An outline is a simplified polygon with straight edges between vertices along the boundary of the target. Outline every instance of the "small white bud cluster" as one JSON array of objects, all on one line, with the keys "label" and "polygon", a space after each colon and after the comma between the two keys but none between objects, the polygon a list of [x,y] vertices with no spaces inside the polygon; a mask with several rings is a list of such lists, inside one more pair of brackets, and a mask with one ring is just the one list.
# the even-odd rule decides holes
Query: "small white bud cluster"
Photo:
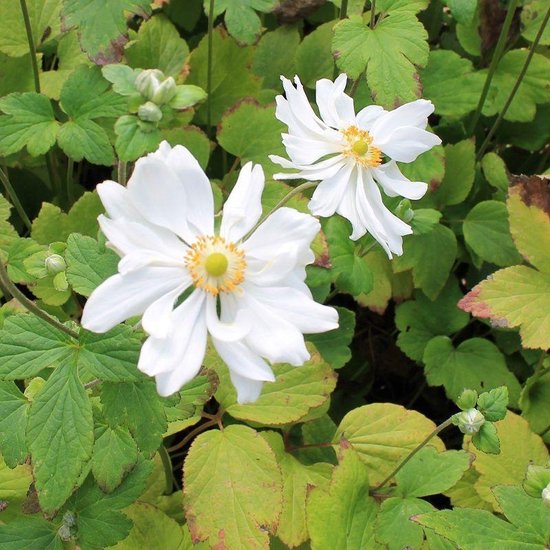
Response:
[{"label": "small white bud cluster", "polygon": [[143,71],[137,76],[135,84],[137,91],[144,97],[156,105],[160,106],[166,104],[173,98],[176,93],[176,83],[173,77],[165,77],[164,73],[157,69],[148,69]]},{"label": "small white bud cluster", "polygon": [[483,414],[475,408],[472,408],[467,410],[463,411],[457,415],[458,427],[462,433],[470,435],[477,433],[485,422],[485,418]]}]

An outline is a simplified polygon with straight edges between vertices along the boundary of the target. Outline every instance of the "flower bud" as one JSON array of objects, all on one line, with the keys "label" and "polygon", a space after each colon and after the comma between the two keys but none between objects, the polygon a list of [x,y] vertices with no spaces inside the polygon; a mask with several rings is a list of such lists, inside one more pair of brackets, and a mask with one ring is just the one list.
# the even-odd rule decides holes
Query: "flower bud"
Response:
[{"label": "flower bud", "polygon": [[57,533],[59,538],[63,541],[66,542],[70,541],[73,537],[73,535],[71,529],[68,525],[64,524],[62,524],[59,528]]},{"label": "flower bud", "polygon": [[542,499],[545,505],[550,506],[550,483],[542,490],[542,494],[541,492]]},{"label": "flower bud", "polygon": [[173,77],[168,77],[162,82],[153,95],[150,99],[158,105],[162,105],[169,102],[173,98],[176,93],[176,83]]},{"label": "flower bud", "polygon": [[148,69],[141,72],[137,77],[135,83],[136,90],[143,96],[148,99],[151,99],[159,87],[161,83],[165,78],[163,72],[157,69]]},{"label": "flower bud", "polygon": [[395,212],[398,217],[407,223],[409,223],[414,217],[414,212],[411,207],[411,202],[407,199],[403,199],[398,205]]},{"label": "flower bud", "polygon": [[474,408],[471,408],[456,415],[458,427],[462,433],[470,435],[477,433],[481,427],[485,422],[485,418],[481,412]]},{"label": "flower bud", "polygon": [[66,267],[66,263],[64,259],[61,255],[57,254],[50,254],[45,260],[45,266],[46,270],[49,275],[54,275],[59,273],[65,271]]},{"label": "flower bud", "polygon": [[74,526],[76,523],[76,517],[74,513],[70,511],[68,511],[64,513],[62,520],[64,524],[70,527]]},{"label": "flower bud", "polygon": [[138,112],[138,117],[142,120],[148,122],[157,122],[161,120],[163,115],[160,109],[156,104],[151,101],[147,101],[147,102],[139,107]]},{"label": "flower bud", "polygon": [[465,389],[460,395],[457,400],[457,404],[460,409],[465,410],[471,409],[475,407],[477,401],[478,395],[476,390],[469,389]]}]

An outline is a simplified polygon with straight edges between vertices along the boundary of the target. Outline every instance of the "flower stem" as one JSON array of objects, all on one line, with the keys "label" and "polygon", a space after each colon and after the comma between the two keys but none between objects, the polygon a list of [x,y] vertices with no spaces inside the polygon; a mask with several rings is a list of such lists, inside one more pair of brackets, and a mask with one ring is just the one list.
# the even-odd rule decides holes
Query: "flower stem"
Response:
[{"label": "flower stem", "polygon": [[213,42],[214,11],[214,0],[210,0],[209,6],[208,23],[208,44],[207,67],[207,116],[207,127],[211,129],[211,101],[212,79]]},{"label": "flower stem", "polygon": [[518,0],[510,0],[504,23],[494,52],[482,92],[473,118],[470,125],[470,129],[469,133],[472,135],[478,122],[495,72],[502,55],[516,8],[518,4]]},{"label": "flower stem", "polygon": [[32,225],[30,220],[22,206],[16,193],[6,173],[0,168],[0,179],[2,182],[8,196],[20,217],[23,222],[30,232]]},{"label": "flower stem", "polygon": [[74,186],[73,179],[74,167],[74,163],[73,159],[69,158],[67,163],[66,182],[66,193],[69,207],[74,203]]},{"label": "flower stem", "polygon": [[63,324],[40,308],[20,291],[11,281],[8,276],[6,268],[0,260],[0,285],[5,293],[16,300],[30,312],[53,326],[59,330],[78,340],[79,334]]},{"label": "flower stem", "polygon": [[340,17],[339,15],[340,20],[345,19],[347,16],[347,14],[348,0],[341,0]]},{"label": "flower stem", "polygon": [[127,182],[127,166],[126,162],[119,160],[117,164],[117,175],[118,183],[121,185],[125,186]]},{"label": "flower stem", "polygon": [[218,423],[216,419],[210,420],[200,425],[185,436],[183,440],[177,444],[167,449],[168,452],[172,452],[182,448],[193,439],[198,435],[209,428],[217,425]]},{"label": "flower stem", "polygon": [[292,189],[283,199],[282,199],[264,216],[256,223],[253,227],[241,240],[244,241],[253,234],[264,221],[277,210],[283,206],[293,197],[301,192],[314,187],[318,185],[319,182],[314,182],[308,181]]},{"label": "flower stem", "polygon": [[165,485],[164,494],[168,495],[172,493],[173,483],[173,478],[172,465],[171,461],[170,456],[164,444],[161,444],[158,450],[158,453],[160,457],[162,462],[165,475]]},{"label": "flower stem", "polygon": [[370,29],[373,29],[375,25],[375,16],[376,0],[371,0],[371,4],[370,23]]},{"label": "flower stem", "polygon": [[36,92],[40,93],[41,91],[39,75],[39,71],[37,61],[36,46],[35,48],[34,38],[32,34],[32,29],[28,10],[26,0],[20,0],[21,9],[23,17],[30,51],[31,55],[31,61],[32,65],[35,88]]},{"label": "flower stem", "polygon": [[452,424],[452,418],[449,418],[434,429],[403,461],[392,471],[390,475],[385,478],[381,483],[371,490],[371,493],[379,491],[383,487],[393,478],[431,439],[439,434],[439,433]]},{"label": "flower stem", "polygon": [[481,146],[476,156],[476,161],[481,159],[493,136],[497,130],[513,100],[524,78],[536,49],[546,26],[550,15],[550,8],[548,8],[545,17],[533,42],[521,71],[507,100]]}]

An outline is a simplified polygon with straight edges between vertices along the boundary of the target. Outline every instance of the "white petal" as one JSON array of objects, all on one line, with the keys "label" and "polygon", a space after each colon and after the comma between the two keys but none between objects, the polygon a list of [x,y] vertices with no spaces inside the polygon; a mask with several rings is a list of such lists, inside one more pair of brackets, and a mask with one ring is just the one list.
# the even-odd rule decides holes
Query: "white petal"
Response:
[{"label": "white petal", "polygon": [[238,312],[234,320],[222,322],[219,318],[216,310],[217,304],[217,298],[209,294],[206,298],[206,319],[208,331],[212,336],[220,341],[229,342],[234,342],[241,339],[250,332],[250,326],[248,320]]},{"label": "white petal", "polygon": [[265,180],[263,170],[261,165],[253,165],[250,161],[242,168],[235,185],[224,205],[221,225],[220,230],[220,235],[232,242],[236,242],[248,232],[258,221],[262,213],[261,197],[264,187]]},{"label": "white petal", "polygon": [[83,327],[92,331],[102,333],[109,330],[121,322],[133,316],[142,314],[149,305],[165,294],[178,287],[187,276],[186,270],[178,268],[147,267],[124,275],[117,274],[109,278],[93,291],[85,306],[81,322]]},{"label": "white petal", "polygon": [[96,190],[109,217],[114,219],[119,218],[124,218],[135,221],[143,221],[144,219],[132,204],[128,195],[128,190],[123,186],[113,181],[108,180],[101,183],[96,186]]},{"label": "white petal", "polygon": [[330,126],[334,128],[339,129],[354,122],[355,118],[353,99],[346,94],[344,92],[347,81],[347,76],[342,74],[333,82],[327,79],[322,79],[316,82],[316,102],[319,108],[321,118]]},{"label": "white petal", "polygon": [[340,153],[342,149],[342,142],[339,135],[335,140],[320,140],[304,138],[290,134],[282,134],[283,138],[283,143],[290,158],[295,163],[307,165],[315,162],[326,155],[336,155]]},{"label": "white petal", "polygon": [[218,353],[228,367],[230,371],[242,377],[253,380],[262,381],[274,381],[275,377],[270,367],[260,356],[253,352],[242,342],[234,342],[228,343],[213,338],[212,341]]},{"label": "white petal", "polygon": [[151,223],[170,230],[189,242],[194,240],[196,232],[191,230],[187,222],[188,214],[188,204],[186,191],[182,183],[167,163],[157,158],[145,157],[137,161],[136,166],[128,184],[129,195],[133,204],[144,218]]},{"label": "white petal", "polygon": [[356,122],[358,126],[362,129],[366,130],[370,130],[372,126],[383,114],[388,113],[381,106],[373,105],[369,105],[357,113],[356,118]]},{"label": "white petal", "polygon": [[426,183],[422,182],[412,182],[401,173],[395,161],[391,161],[376,169],[372,169],[374,177],[381,186],[386,194],[391,197],[400,196],[410,199],[417,200],[424,196],[428,187]]},{"label": "white petal", "polygon": [[294,173],[278,173],[274,175],[274,179],[304,179],[312,181],[322,180],[331,177],[340,170],[340,168],[348,163],[347,158],[340,154],[323,160],[311,165],[303,165],[298,163],[294,163],[276,155],[270,155],[270,159],[274,162],[286,168],[292,168],[300,170],[300,172]]},{"label": "white petal", "polygon": [[345,192],[347,186],[350,185],[350,179],[353,168],[353,164],[346,164],[344,167],[331,177],[323,180],[316,188],[308,205],[309,210],[315,215],[327,217],[332,215],[336,210]]},{"label": "white petal", "polygon": [[429,101],[421,99],[403,105],[392,111],[386,113],[377,119],[376,123],[372,127],[371,131],[376,143],[389,141],[393,132],[399,128],[406,127],[415,127],[422,130],[426,127],[428,116],[434,112],[434,105]]},{"label": "white petal", "polygon": [[181,182],[185,189],[186,194],[187,220],[197,234],[204,235],[210,235],[213,231],[214,208],[212,188],[209,180],[197,161],[190,151],[181,145],[175,145],[166,155],[166,161]]},{"label": "white petal", "polygon": [[254,402],[259,398],[264,382],[255,380],[240,376],[231,370],[229,372],[231,380],[237,392],[237,400],[239,404],[242,404]]},{"label": "white petal", "polygon": [[386,142],[381,143],[375,140],[376,146],[380,148],[382,152],[392,159],[401,162],[412,162],[421,154],[441,143],[441,139],[434,134],[411,126],[396,129],[391,135],[391,138]]}]

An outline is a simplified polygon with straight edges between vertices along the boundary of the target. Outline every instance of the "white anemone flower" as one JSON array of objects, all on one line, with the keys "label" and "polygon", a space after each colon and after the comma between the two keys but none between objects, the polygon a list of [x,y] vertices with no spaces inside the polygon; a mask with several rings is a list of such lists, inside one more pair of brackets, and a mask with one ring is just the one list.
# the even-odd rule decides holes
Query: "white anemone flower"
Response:
[{"label": "white anemone flower", "polygon": [[117,272],[95,289],[84,307],[82,325],[93,332],[104,332],[130,317],[140,315],[143,328],[149,335],[141,350],[138,369],[156,378],[158,393],[164,397],[177,391],[197,374],[201,367],[209,334],[214,347],[227,365],[240,402],[254,401],[259,396],[263,382],[275,380],[268,362],[286,362],[296,366],[302,365],[309,357],[302,334],[328,331],[338,327],[337,312],[332,308],[316,303],[305,283],[305,266],[315,260],[309,245],[321,227],[315,218],[288,208],[280,208],[259,225],[264,176],[261,166],[246,163],[224,207],[219,230],[215,228],[213,196],[209,180],[191,153],[182,146],[171,147],[164,141],[156,152],[138,160],[127,187],[109,180],[96,187],[107,213],[97,218],[110,246],[121,256]]},{"label": "white anemone flower", "polygon": [[355,114],[353,99],[344,92],[348,76],[342,74],[333,82],[325,78],[316,82],[316,99],[320,117],[312,109],[299,78],[295,76],[295,87],[287,78],[281,77],[286,97],[277,96],[276,117],[288,126],[288,133],[283,134],[283,141],[290,160],[274,155],[270,156],[271,160],[286,168],[299,170],[294,173],[275,174],[275,179],[303,179],[319,182],[309,204],[310,211],[315,215],[327,217],[337,212],[350,221],[353,228],[351,239],[356,240],[368,232],[377,240],[391,258],[393,254],[402,255],[402,236],[412,233],[410,226],[393,214],[383,203],[381,189],[390,197],[400,196],[409,199],[420,199],[427,190],[427,183],[410,181],[401,172],[395,162],[412,162],[422,153],[441,143],[439,137],[425,130],[428,116],[435,110],[433,104],[426,100],[413,101],[388,112],[379,106],[369,105]]}]

